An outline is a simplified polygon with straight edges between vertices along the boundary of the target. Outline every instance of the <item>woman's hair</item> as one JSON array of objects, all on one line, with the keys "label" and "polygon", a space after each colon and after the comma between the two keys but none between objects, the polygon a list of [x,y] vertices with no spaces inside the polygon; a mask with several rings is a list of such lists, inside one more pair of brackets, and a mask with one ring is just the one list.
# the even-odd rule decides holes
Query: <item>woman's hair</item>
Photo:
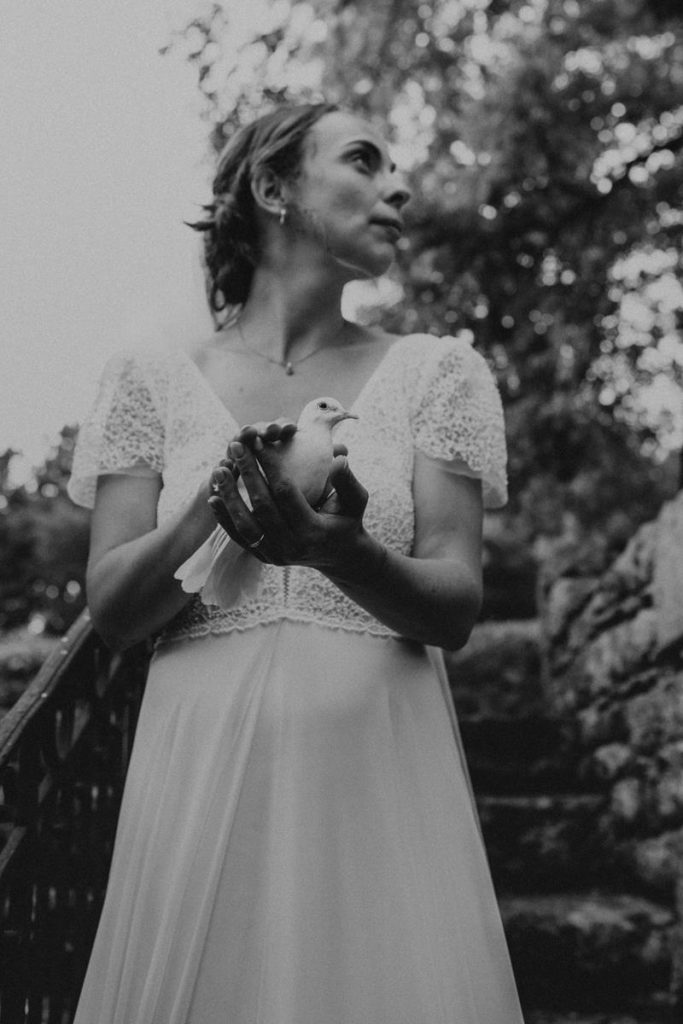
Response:
[{"label": "woman's hair", "polygon": [[254,197],[250,188],[256,172],[266,167],[281,180],[293,180],[301,168],[304,142],[312,126],[326,114],[339,109],[332,104],[320,103],[281,107],[238,129],[220,153],[213,185],[213,201],[204,207],[207,216],[189,226],[204,233],[204,254],[208,301],[214,317],[227,308],[244,303],[249,295],[253,273],[259,257],[259,236]]}]

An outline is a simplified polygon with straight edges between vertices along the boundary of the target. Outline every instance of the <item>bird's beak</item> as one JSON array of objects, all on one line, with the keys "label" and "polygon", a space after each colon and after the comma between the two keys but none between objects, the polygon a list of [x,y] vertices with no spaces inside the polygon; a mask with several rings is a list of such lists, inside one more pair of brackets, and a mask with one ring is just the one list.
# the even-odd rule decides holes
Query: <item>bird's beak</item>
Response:
[{"label": "bird's beak", "polygon": [[335,417],[333,422],[333,426],[335,426],[339,423],[345,420],[349,419],[353,419],[358,420],[360,416],[349,411],[343,410],[338,413]]}]

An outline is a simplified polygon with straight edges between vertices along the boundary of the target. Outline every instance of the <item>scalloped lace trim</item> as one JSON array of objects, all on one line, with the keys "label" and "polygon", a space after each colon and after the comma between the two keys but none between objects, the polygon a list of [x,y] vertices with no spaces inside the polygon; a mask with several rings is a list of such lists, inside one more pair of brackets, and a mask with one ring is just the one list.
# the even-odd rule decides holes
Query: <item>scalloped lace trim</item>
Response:
[{"label": "scalloped lace trim", "polygon": [[207,618],[180,629],[166,631],[155,640],[155,649],[162,649],[166,646],[181,641],[198,639],[212,635],[216,636],[225,635],[234,632],[243,633],[263,625],[270,625],[284,621],[315,625],[325,629],[350,633],[368,635],[380,638],[400,638],[399,634],[374,619],[365,623],[358,621],[323,619],[312,611],[307,612],[302,609],[293,609],[285,611],[273,609],[268,613],[253,616],[236,623],[223,617]]}]

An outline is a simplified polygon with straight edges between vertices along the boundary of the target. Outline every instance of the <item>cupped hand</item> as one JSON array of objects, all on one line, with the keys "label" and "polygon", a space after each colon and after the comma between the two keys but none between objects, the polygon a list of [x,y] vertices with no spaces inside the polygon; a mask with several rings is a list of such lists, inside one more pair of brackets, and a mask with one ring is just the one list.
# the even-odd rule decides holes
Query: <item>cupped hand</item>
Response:
[{"label": "cupped hand", "polygon": [[[227,458],[212,473],[212,495],[209,502],[216,519],[234,541],[263,561],[279,565],[298,564],[331,571],[341,567],[364,531],[362,520],[369,494],[350,471],[344,446],[337,446],[330,473],[330,491],[319,510],[312,509],[296,484],[282,473],[275,443],[265,441],[257,429],[256,435],[241,433],[243,440],[232,441],[228,448]],[[245,498],[237,485],[240,477],[247,494]]]},{"label": "cupped hand", "polygon": [[[239,469],[235,461],[230,457],[229,450],[230,444],[236,441],[241,443],[253,450],[256,439],[260,439],[264,444],[277,445],[291,439],[297,431],[297,424],[284,416],[270,421],[260,421],[242,426],[238,432],[232,439],[226,452],[226,457],[222,459],[219,465],[228,469],[234,474],[239,475]],[[348,455],[348,449],[344,444],[336,443],[333,446],[333,456]]]},{"label": "cupped hand", "polygon": [[232,441],[238,441],[252,448],[257,437],[267,443],[283,442],[290,439],[297,430],[297,424],[284,416],[270,421],[260,421],[242,426],[237,434],[233,437]]}]

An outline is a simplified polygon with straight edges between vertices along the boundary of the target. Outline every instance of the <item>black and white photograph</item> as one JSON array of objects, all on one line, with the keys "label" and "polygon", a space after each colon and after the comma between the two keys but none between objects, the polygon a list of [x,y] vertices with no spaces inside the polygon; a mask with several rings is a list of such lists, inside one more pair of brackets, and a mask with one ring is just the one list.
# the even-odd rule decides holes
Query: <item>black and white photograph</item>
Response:
[{"label": "black and white photograph", "polygon": [[36,0],[1,0],[0,22],[0,1024],[682,1024],[683,1008],[683,11],[679,0]]}]

